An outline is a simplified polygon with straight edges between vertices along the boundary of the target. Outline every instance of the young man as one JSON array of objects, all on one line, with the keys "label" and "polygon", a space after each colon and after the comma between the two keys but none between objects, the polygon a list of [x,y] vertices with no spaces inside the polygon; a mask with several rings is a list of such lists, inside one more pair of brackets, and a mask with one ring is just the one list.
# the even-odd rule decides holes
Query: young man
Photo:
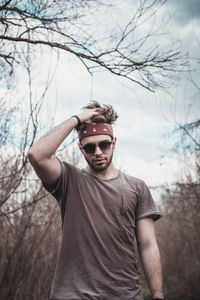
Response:
[{"label": "young man", "polygon": [[[101,107],[97,102],[93,102],[77,115],[70,118],[47,133],[29,150],[28,157],[34,169],[46,188],[56,199],[60,205],[63,224],[63,238],[51,292],[50,299],[61,300],[143,300],[141,288],[138,282],[139,276],[137,268],[136,245],[137,244],[142,264],[153,299],[163,299],[162,274],[159,250],[156,240],[154,228],[154,223],[160,216],[147,187],[143,181],[125,174],[116,169],[112,161],[113,152],[116,145],[116,138],[113,134],[112,123],[118,118],[111,106]],[[66,162],[61,162],[53,156],[59,146],[75,127],[78,131],[79,147],[87,162],[87,168],[81,170]]]}]

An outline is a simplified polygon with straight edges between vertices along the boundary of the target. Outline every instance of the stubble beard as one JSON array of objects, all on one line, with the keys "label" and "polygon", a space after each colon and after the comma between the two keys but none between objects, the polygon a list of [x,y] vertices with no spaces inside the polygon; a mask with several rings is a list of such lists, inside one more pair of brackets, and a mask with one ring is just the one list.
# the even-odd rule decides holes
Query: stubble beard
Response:
[{"label": "stubble beard", "polygon": [[[98,157],[94,159],[90,160],[86,157],[85,158],[87,162],[91,169],[97,173],[100,172],[105,171],[110,165],[112,161],[113,155],[113,151],[112,154],[110,156],[105,158],[105,161],[102,166],[101,164],[99,165],[98,166],[95,162],[95,159],[98,159]],[[99,158],[100,160],[100,157]]]}]

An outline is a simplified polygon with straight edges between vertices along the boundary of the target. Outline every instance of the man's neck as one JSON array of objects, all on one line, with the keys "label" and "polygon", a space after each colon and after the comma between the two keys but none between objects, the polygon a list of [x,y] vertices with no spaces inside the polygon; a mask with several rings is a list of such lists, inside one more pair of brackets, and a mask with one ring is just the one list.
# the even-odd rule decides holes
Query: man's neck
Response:
[{"label": "man's neck", "polygon": [[114,167],[115,166],[111,163],[107,169],[100,171],[96,171],[94,170],[89,166],[86,167],[86,171],[95,176],[99,178],[100,179],[106,180],[111,179],[116,177],[118,173],[118,170]]}]

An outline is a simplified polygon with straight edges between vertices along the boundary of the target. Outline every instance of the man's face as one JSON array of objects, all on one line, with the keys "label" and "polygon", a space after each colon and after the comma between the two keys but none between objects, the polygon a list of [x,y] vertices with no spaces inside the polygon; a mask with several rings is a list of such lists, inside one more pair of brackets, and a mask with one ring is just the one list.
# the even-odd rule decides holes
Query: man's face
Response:
[{"label": "man's face", "polygon": [[107,169],[112,161],[114,146],[115,148],[116,138],[112,139],[110,136],[106,135],[94,135],[96,136],[91,136],[84,138],[81,140],[81,144],[79,144],[79,147],[85,158],[88,164],[95,172],[99,172]]}]

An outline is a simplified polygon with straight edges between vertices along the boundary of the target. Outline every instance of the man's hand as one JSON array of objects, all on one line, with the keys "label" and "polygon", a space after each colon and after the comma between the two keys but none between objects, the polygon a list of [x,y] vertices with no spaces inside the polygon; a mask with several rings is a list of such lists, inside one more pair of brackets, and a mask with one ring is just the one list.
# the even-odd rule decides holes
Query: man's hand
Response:
[{"label": "man's hand", "polygon": [[92,123],[92,119],[93,117],[101,114],[102,112],[102,108],[97,108],[93,109],[85,109],[83,110],[77,115],[80,119],[82,123],[84,122],[88,123]]}]

